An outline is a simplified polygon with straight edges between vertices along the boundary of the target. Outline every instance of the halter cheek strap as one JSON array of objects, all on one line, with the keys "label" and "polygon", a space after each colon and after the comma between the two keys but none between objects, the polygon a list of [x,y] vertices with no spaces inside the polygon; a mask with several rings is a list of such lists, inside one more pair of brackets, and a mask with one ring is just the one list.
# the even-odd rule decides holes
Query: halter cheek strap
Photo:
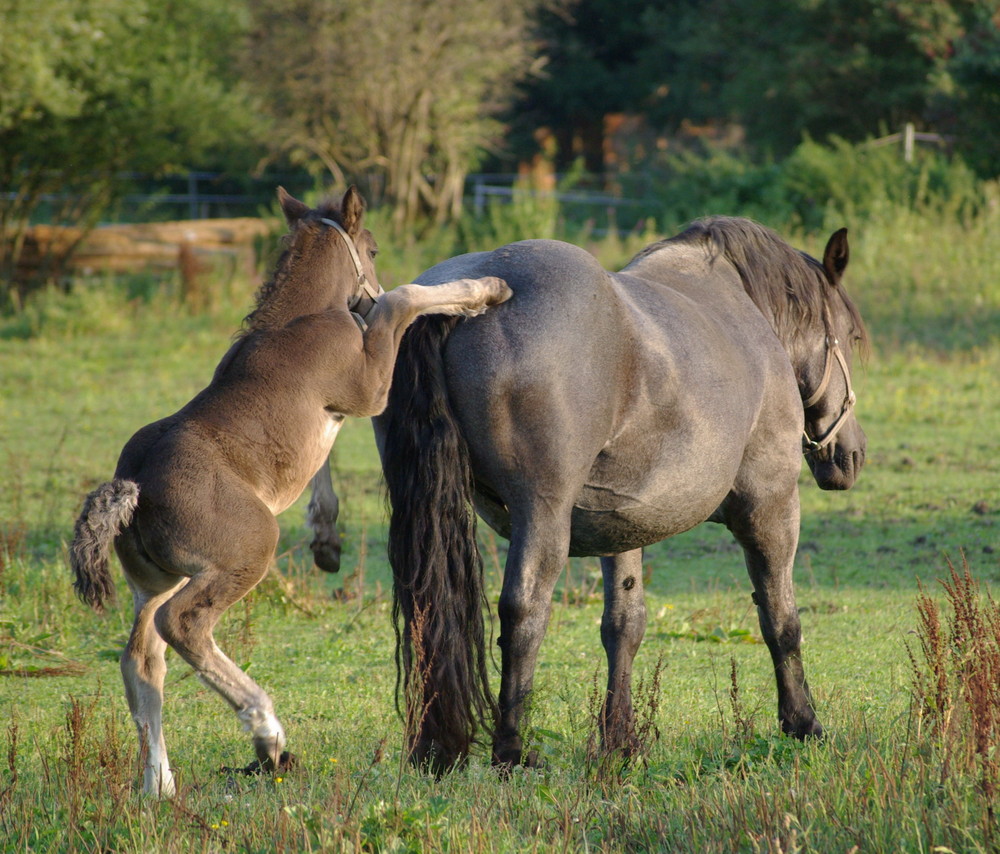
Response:
[{"label": "halter cheek strap", "polygon": [[[357,249],[354,242],[342,226],[334,220],[322,217],[319,221],[335,229],[343,238],[348,248],[357,273],[357,287],[348,304],[348,308],[363,333],[368,329],[367,319],[377,304],[379,297],[385,293],[381,287],[376,288],[368,281],[363,269]],[[354,311],[366,296],[371,300],[371,305],[363,312]]]},{"label": "halter cheek strap", "polygon": [[840,366],[846,383],[846,395],[840,414],[827,431],[819,438],[810,437],[807,431],[803,431],[803,454],[809,454],[818,452],[833,442],[855,406],[856,396],[852,387],[850,373],[838,340],[828,338],[824,371],[820,384],[810,397],[803,401],[803,408],[807,410],[818,403],[825,393],[831,377],[834,358]]}]

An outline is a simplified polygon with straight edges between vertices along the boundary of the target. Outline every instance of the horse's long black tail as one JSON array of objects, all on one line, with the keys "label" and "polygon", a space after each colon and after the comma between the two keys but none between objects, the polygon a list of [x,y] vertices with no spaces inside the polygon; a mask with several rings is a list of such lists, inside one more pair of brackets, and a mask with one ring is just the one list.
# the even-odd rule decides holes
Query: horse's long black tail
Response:
[{"label": "horse's long black tail", "polygon": [[441,351],[458,318],[430,316],[419,319],[408,331],[399,352],[387,408],[383,415],[383,469],[392,507],[388,552],[394,575],[394,620],[397,638],[397,699],[402,688],[412,761],[441,773],[466,756],[481,726],[492,730],[496,720],[496,705],[489,688],[484,633],[483,564],[476,538],[476,517],[472,505],[472,476],[468,449],[448,402]]},{"label": "horse's long black tail", "polygon": [[109,556],[114,539],[131,520],[138,502],[138,485],[131,480],[115,479],[100,486],[87,496],[81,513],[75,524],[73,541],[69,551],[70,564],[75,574],[74,588],[83,601],[99,612],[103,610],[105,601],[114,598],[115,588],[108,568]]}]

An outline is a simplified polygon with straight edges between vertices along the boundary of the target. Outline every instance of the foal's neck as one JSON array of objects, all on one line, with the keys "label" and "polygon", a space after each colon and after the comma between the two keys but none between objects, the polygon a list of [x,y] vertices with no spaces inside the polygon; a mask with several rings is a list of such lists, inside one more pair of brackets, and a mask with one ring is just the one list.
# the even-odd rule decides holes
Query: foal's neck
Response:
[{"label": "foal's neck", "polygon": [[256,299],[256,306],[244,321],[244,334],[260,330],[281,328],[297,318],[322,312],[332,307],[341,288],[336,287],[336,275],[324,258],[318,258],[310,249],[311,240],[306,235],[300,242],[305,245],[291,247],[280,260],[272,278],[259,289]]}]

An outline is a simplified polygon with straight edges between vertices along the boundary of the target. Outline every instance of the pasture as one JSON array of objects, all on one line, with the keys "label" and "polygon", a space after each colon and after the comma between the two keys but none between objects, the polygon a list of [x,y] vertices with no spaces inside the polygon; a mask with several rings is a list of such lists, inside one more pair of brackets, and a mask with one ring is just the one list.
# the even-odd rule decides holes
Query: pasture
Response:
[{"label": "pasture", "polygon": [[[650,751],[629,765],[605,761],[594,750],[605,662],[600,643],[601,587],[597,559],[573,559],[560,582],[536,678],[537,710],[530,716],[529,739],[546,766],[498,779],[484,745],[464,769],[437,780],[407,766],[396,710],[385,515],[377,456],[367,422],[347,422],[334,449],[334,482],[341,499],[345,552],[340,576],[323,576],[312,568],[302,499],[282,517],[277,563],[262,584],[222,619],[218,643],[271,694],[299,763],[282,777],[248,777],[219,769],[246,765],[253,748],[228,709],[175,655],[169,655],[164,720],[179,791],[170,803],[143,803],[134,789],[141,773],[117,664],[132,618],[123,582],[118,605],[99,618],[74,599],[64,551],[84,494],[111,475],[119,449],[136,428],[179,407],[206,383],[249,304],[252,285],[237,282],[206,311],[189,311],[172,288],[137,282],[80,282],[71,294],[42,294],[17,318],[0,319],[0,832],[5,851],[902,851],[997,851],[1000,841],[992,808],[1000,763],[1000,726],[979,753],[961,728],[936,730],[914,702],[914,666],[923,664],[919,581],[949,617],[939,579],[965,559],[985,592],[1000,585],[1000,223],[995,212],[962,222],[906,213],[851,225],[852,260],[846,283],[868,323],[875,347],[866,367],[855,371],[859,418],[868,435],[868,463],[853,491],[820,493],[803,465],[801,538],[796,563],[796,588],[805,637],[803,655],[826,740],[804,744],[779,736],[771,661],[761,640],[740,551],[723,528],[707,524],[646,550],[644,565],[649,625],[636,664],[637,704]],[[387,288],[405,281],[429,260],[415,250],[393,252],[383,237],[380,276]],[[480,526],[489,595],[495,607],[505,544]],[[648,240],[633,235],[588,245],[606,265],[619,265]],[[825,234],[786,237],[815,256]]]}]

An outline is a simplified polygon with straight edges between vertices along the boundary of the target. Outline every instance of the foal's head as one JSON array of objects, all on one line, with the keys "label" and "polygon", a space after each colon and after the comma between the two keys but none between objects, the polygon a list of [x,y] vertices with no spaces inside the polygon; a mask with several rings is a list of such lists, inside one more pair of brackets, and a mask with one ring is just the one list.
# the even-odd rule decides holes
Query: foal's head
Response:
[{"label": "foal's head", "polygon": [[257,291],[255,308],[244,320],[243,334],[270,327],[281,326],[301,316],[339,307],[354,309],[361,302],[372,299],[381,290],[373,262],[378,249],[374,237],[363,225],[364,200],[352,185],[339,203],[325,203],[314,209],[296,199],[279,186],[278,198],[290,230],[285,239],[285,249],[276,266],[273,276]]}]

